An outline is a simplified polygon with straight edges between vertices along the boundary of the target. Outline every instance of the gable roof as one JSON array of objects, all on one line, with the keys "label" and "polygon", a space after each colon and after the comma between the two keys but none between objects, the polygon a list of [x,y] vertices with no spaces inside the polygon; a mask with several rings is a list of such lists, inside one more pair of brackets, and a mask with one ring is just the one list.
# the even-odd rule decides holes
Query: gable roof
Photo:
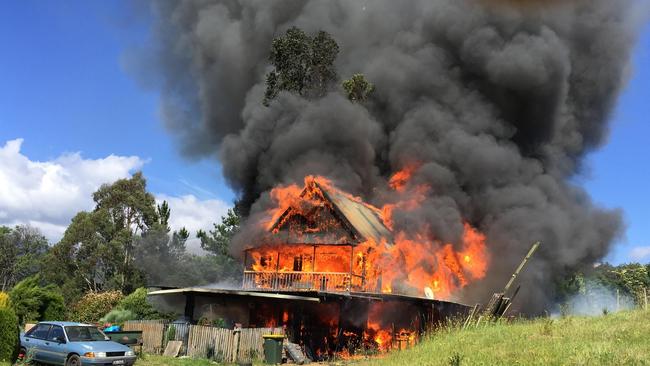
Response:
[{"label": "gable roof", "polygon": [[[351,233],[356,243],[360,243],[370,240],[372,240],[378,243],[384,242],[391,245],[393,240],[391,231],[384,225],[381,211],[365,203],[358,198],[354,197],[339,190],[328,184],[320,184],[316,178],[307,178],[305,181],[306,185],[300,196],[303,197],[309,189],[317,189],[322,193],[322,197],[330,203],[337,217]],[[291,212],[292,208],[290,206],[271,227],[271,231],[277,228],[281,221],[281,218]]]}]

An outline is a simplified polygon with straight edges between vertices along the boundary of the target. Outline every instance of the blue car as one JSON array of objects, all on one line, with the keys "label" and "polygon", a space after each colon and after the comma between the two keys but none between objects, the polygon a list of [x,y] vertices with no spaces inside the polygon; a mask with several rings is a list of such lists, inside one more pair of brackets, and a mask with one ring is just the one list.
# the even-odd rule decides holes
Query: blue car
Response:
[{"label": "blue car", "polygon": [[96,327],[91,325],[71,322],[40,322],[26,333],[20,337],[21,349],[21,354],[27,354],[31,352],[33,360],[42,363],[67,366],[96,365],[110,365],[129,366],[134,364],[136,357],[133,351],[128,347],[112,341]]}]

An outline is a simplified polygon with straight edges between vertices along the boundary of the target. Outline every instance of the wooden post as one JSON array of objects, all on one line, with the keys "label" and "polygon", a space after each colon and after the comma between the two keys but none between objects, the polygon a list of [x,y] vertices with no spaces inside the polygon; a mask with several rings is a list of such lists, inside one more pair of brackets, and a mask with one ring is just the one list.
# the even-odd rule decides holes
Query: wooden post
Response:
[{"label": "wooden post", "polygon": [[647,290],[644,286],[643,288],[644,304],[644,310],[647,310],[648,303],[647,294]]},{"label": "wooden post", "polygon": [[472,310],[464,323],[462,328],[465,329],[466,329],[473,320],[475,316],[479,311],[480,307],[480,304],[476,304]]},{"label": "wooden post", "polygon": [[247,269],[247,262],[248,254],[248,250],[245,250],[244,253],[244,274],[242,278],[242,287],[244,288],[248,287],[246,285],[246,277],[245,273]]},{"label": "wooden post", "polygon": [[524,259],[522,261],[515,271],[512,275],[509,281],[506,285],[503,291],[503,295],[506,295],[511,286],[516,278],[519,274],[528,261],[532,256],[540,245],[542,243],[538,241],[534,243]]},{"label": "wooden post", "polygon": [[311,283],[314,290],[318,289],[319,287],[317,286],[319,286],[316,282],[315,270],[316,262],[316,245],[313,246],[312,266],[312,270]]},{"label": "wooden post", "polygon": [[275,285],[274,283],[273,288],[278,289],[279,289],[280,285],[279,272],[279,267],[280,251],[278,250],[277,254],[276,271],[274,275]]},{"label": "wooden post", "polygon": [[353,245],[350,245],[351,250],[350,261],[350,271],[349,275],[348,292],[350,292],[352,288],[353,276]]},{"label": "wooden post", "polygon": [[236,363],[238,360],[239,348],[240,344],[241,332],[241,328],[236,328],[232,331],[234,332],[233,345],[233,356],[231,361],[229,362]]},{"label": "wooden post", "polygon": [[616,311],[617,313],[620,309],[620,292],[618,288],[616,291]]}]

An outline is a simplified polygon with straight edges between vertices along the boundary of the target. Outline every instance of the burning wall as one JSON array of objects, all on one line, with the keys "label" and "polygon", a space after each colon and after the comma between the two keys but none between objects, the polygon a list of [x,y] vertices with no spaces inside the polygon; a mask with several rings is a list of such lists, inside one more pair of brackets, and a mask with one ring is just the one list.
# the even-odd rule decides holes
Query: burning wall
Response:
[{"label": "burning wall", "polygon": [[[601,145],[606,140],[609,114],[620,90],[642,11],[635,0],[606,0],[537,2],[535,7],[512,6],[510,1],[436,0],[392,1],[218,1],[153,3],[159,54],[146,60],[160,59],[162,113],[169,130],[178,135],[183,151],[194,156],[219,156],[226,179],[250,209],[252,224],[276,203],[265,193],[279,186],[302,181],[306,175],[317,174],[331,178],[341,189],[361,196],[376,207],[388,206],[391,228],[405,236],[397,248],[415,246],[422,256],[444,262],[447,242],[455,254],[468,250],[467,238],[483,233],[489,251],[496,254],[500,265],[492,265],[481,283],[467,285],[458,295],[469,301],[484,299],[493,288],[501,285],[533,240],[544,241],[543,249],[524,276],[533,285],[525,286],[520,297],[530,309],[540,309],[549,298],[551,278],[570,268],[591,263],[603,257],[622,228],[620,213],[595,207],[585,192],[569,180],[580,172],[585,154]],[[309,32],[322,29],[332,34],[342,48],[336,65],[341,76],[361,72],[377,86],[372,99],[364,105],[350,103],[335,87],[323,98],[309,100],[283,92],[268,108],[261,105],[269,49],[272,39],[294,24]],[[248,227],[233,252],[238,253],[252,238]],[[402,187],[396,172],[411,169],[410,183]],[[417,270],[404,275],[408,281],[420,276]],[[483,272],[478,265],[475,273],[464,273],[465,280]],[[429,242],[441,242],[431,252]],[[411,198],[417,202],[416,208],[408,204]]]}]

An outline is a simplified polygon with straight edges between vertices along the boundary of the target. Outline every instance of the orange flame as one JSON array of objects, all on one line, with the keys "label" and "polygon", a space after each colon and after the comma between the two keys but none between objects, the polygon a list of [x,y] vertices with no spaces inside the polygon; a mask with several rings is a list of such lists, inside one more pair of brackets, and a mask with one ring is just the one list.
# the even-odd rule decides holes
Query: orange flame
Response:
[{"label": "orange flame", "polygon": [[[276,205],[268,214],[269,221],[263,223],[266,229],[277,234],[280,226],[286,223],[292,234],[298,237],[293,244],[288,243],[263,246],[250,251],[251,263],[248,269],[266,272],[322,272],[351,273],[347,278],[339,278],[335,288],[353,290],[352,277],[361,279],[356,284],[356,290],[373,292],[415,294],[422,296],[425,288],[431,289],[436,299],[451,299],[457,291],[473,281],[484,278],[489,262],[485,235],[467,223],[463,223],[463,234],[460,243],[444,243],[432,237],[428,227],[421,228],[416,232],[395,231],[392,217],[395,210],[408,211],[417,210],[426,199],[432,187],[412,183],[411,179],[419,168],[419,164],[411,164],[393,175],[388,183],[400,200],[387,204],[380,209],[365,203],[359,198],[340,191],[327,178],[312,176],[305,177],[305,189],[295,185],[275,187],[270,194]],[[393,233],[393,239],[385,238],[378,243],[371,240],[358,244],[348,242],[340,222],[335,219],[336,214],[326,214],[336,211],[329,200],[325,199],[319,186],[328,191],[335,191],[372,210]],[[318,235],[321,240],[333,245],[313,247],[310,235]],[[308,282],[302,278],[292,277],[293,281]],[[288,210],[301,214],[294,216],[287,214]],[[380,340],[384,343],[385,337],[380,335]]]}]

